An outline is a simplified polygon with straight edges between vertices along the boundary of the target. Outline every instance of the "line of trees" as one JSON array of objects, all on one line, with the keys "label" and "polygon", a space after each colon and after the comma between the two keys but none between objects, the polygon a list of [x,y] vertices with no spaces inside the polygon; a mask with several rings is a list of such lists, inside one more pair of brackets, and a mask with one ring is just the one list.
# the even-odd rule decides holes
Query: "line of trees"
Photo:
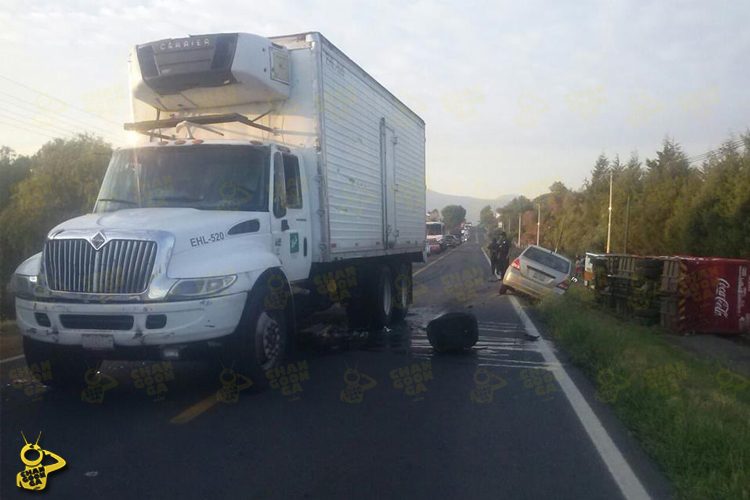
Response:
[{"label": "line of trees", "polygon": [[48,231],[65,220],[91,211],[112,150],[110,145],[100,138],[89,135],[80,135],[68,140],[56,139],[45,144],[32,156],[17,155],[9,147],[0,147],[0,318],[13,317],[13,304],[6,287],[16,267],[26,258],[40,251]]},{"label": "line of trees", "polygon": [[495,227],[500,220],[510,237],[518,238],[518,220],[521,215],[521,244],[536,243],[538,211],[541,207],[541,245],[574,256],[588,252],[602,252],[606,250],[610,175],[613,179],[611,253],[625,252],[646,255],[687,255],[750,258],[750,133],[727,141],[714,151],[700,157],[700,165],[691,162],[678,143],[666,138],[656,157],[642,162],[635,152],[624,162],[617,156],[609,158],[602,154],[596,161],[590,176],[581,189],[573,190],[556,181],[546,193],[532,200],[521,196],[493,212],[490,206],[485,207],[480,214],[481,223],[486,227]]}]

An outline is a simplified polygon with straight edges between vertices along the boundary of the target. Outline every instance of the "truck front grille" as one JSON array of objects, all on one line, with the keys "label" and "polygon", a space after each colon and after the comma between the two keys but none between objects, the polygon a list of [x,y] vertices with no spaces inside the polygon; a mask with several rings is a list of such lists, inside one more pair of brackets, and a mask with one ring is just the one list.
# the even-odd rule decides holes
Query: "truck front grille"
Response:
[{"label": "truck front grille", "polygon": [[57,291],[88,293],[110,293],[117,294],[140,293],[146,290],[155,263],[157,244],[153,241],[113,239],[96,251],[86,239],[60,239],[47,241],[44,250],[44,254],[47,282],[50,289]]}]

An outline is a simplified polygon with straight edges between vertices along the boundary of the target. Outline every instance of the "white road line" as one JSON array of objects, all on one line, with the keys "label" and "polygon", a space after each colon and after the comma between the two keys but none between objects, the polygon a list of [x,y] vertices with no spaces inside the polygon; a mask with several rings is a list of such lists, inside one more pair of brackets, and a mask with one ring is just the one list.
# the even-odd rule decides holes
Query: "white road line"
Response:
[{"label": "white road line", "polygon": [[[545,339],[541,337],[538,330],[522,308],[516,297],[510,296],[510,301],[525,327],[528,334],[539,337],[538,344],[538,350],[542,355],[547,363],[559,366],[559,370],[551,370],[588,435],[618,486],[626,499],[648,499],[650,496],[591,408],[554,353]],[[490,260],[483,248],[482,251],[489,264]]]},{"label": "white road line", "polygon": [[[565,370],[561,364],[561,369],[552,371],[558,383],[561,387],[577,416],[621,491],[626,499],[646,499],[650,497],[624,457],[610,437],[602,424]],[[516,297],[511,296],[510,301],[529,333],[540,334],[519,303]],[[540,337],[538,341],[538,350],[542,355],[547,363],[560,363],[556,356],[545,339]]]},{"label": "white road line", "polygon": [[24,358],[24,355],[18,355],[13,357],[7,358],[0,360],[0,364],[3,364],[7,362],[11,362],[16,360]]},{"label": "white road line", "polygon": [[456,247],[447,252],[442,256],[432,262],[429,263],[420,269],[414,272],[412,276],[413,277],[414,277],[428,268],[433,265],[445,258],[454,252],[458,247]]}]

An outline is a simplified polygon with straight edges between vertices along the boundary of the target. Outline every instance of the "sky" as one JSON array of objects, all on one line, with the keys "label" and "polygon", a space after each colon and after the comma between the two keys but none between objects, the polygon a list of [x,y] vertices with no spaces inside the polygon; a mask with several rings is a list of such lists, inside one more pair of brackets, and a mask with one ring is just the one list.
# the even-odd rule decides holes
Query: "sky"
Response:
[{"label": "sky", "polygon": [[507,1],[297,1],[283,0],[242,2],[221,0],[138,1],[128,0],[2,0],[0,14],[0,143],[26,155],[34,152],[50,138],[89,130],[120,146],[127,142],[121,124],[130,120],[127,67],[128,52],[133,45],[165,38],[220,32],[246,32],[270,36],[318,30],[423,118],[427,129],[427,186],[439,192],[488,198],[510,193],[533,196],[543,193],[557,179],[574,188],[581,187],[599,154],[626,159],[636,150],[642,159],[653,157],[667,135],[680,143],[689,156],[701,154],[750,128],[750,29],[750,2],[744,1]]}]

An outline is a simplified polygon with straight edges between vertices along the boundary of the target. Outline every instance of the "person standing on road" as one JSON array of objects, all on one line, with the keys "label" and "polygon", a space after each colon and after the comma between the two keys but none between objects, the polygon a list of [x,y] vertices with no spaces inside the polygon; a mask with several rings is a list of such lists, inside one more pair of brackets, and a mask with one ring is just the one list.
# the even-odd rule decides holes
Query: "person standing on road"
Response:
[{"label": "person standing on road", "polygon": [[491,242],[488,247],[491,266],[492,273],[497,276],[498,265],[498,261],[500,245],[498,241],[497,237],[493,237]]},{"label": "person standing on road", "polygon": [[500,232],[500,241],[498,245],[498,274],[501,280],[502,280],[509,264],[510,243],[505,232]]}]

